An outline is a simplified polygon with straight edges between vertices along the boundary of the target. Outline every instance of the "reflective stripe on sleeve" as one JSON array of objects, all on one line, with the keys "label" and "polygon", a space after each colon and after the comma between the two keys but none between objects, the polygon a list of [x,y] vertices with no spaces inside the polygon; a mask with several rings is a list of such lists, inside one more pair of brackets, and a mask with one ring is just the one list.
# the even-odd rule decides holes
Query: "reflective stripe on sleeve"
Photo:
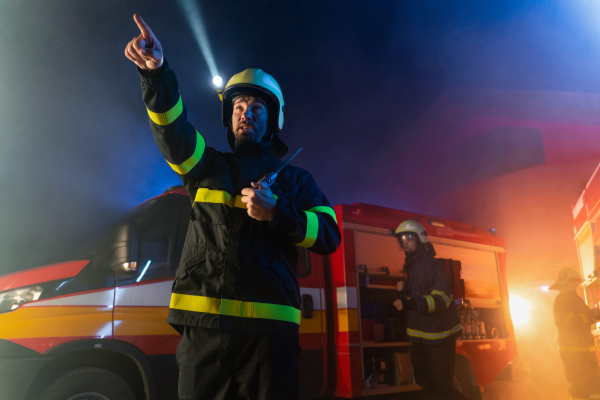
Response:
[{"label": "reflective stripe on sleeve", "polygon": [[334,220],[337,224],[337,220],[335,212],[331,207],[325,206],[317,206],[307,210],[311,212],[315,212],[324,213],[330,215]]},{"label": "reflective stripe on sleeve", "polygon": [[447,306],[448,306],[452,298],[452,294],[449,299],[445,292],[437,290],[433,290],[431,293],[431,295],[437,295],[441,296],[446,305]]},{"label": "reflective stripe on sleeve", "polygon": [[301,311],[291,306],[275,304],[252,302],[246,302],[237,300],[213,298],[202,296],[198,296],[175,293],[171,294],[170,308],[175,309],[196,312],[216,314],[246,318],[255,318],[277,320],[295,323],[299,325],[301,320]]},{"label": "reflective stripe on sleeve", "polygon": [[148,108],[147,111],[151,120],[158,125],[165,126],[170,124],[176,120],[182,113],[183,109],[182,99],[180,95],[178,102],[171,108],[171,109],[164,113],[157,113],[150,111]]},{"label": "reflective stripe on sleeve", "polygon": [[168,163],[174,171],[181,175],[185,175],[194,168],[200,160],[204,152],[205,148],[205,142],[202,136],[196,131],[196,146],[194,152],[191,157],[179,165],[173,164],[167,161]]},{"label": "reflective stripe on sleeve", "polygon": [[313,246],[316,241],[318,235],[319,225],[318,219],[317,215],[313,212],[309,211],[304,211],[307,217],[306,230],[305,238],[299,243],[295,245],[302,247],[309,248]]},{"label": "reflective stripe on sleeve", "polygon": [[316,206],[306,211],[302,211],[307,215],[307,221],[305,238],[301,242],[296,244],[297,246],[302,247],[309,248],[313,246],[318,236],[319,228],[319,221],[316,213],[322,213],[326,214],[330,216],[337,222],[335,211],[331,207],[325,206]]},{"label": "reflective stripe on sleeve", "polygon": [[423,296],[427,302],[428,306],[428,312],[431,313],[435,311],[435,303],[433,297],[430,295]]},{"label": "reflective stripe on sleeve", "polygon": [[407,333],[409,336],[422,338],[432,340],[441,339],[446,338],[460,331],[462,329],[459,323],[449,330],[440,332],[425,332],[412,329],[407,329]]}]

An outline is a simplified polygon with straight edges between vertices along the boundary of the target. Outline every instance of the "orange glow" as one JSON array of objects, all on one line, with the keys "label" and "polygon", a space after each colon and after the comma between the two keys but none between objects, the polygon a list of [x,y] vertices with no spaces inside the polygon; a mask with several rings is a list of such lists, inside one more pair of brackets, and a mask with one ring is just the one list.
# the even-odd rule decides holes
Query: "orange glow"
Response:
[{"label": "orange glow", "polygon": [[531,309],[531,303],[523,297],[512,295],[509,300],[512,320],[515,327],[525,326],[529,321],[529,316]]}]

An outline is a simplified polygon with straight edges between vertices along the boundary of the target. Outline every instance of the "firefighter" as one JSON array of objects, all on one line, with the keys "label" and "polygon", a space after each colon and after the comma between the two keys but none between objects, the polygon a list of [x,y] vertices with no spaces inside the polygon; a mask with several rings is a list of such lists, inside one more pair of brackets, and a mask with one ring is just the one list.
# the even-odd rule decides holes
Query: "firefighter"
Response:
[{"label": "firefighter", "polygon": [[208,146],[204,138],[188,121],[175,74],[163,56],[161,44],[148,25],[138,15],[133,16],[142,34],[127,43],[125,55],[137,65],[154,138],[162,154],[188,190],[193,207],[181,260],[174,282],[167,321],[183,336],[176,352],[179,374],[179,400],[216,399],[298,399],[299,326],[301,318],[299,285],[294,273],[300,246],[319,254],[329,254],[336,250],[341,239],[334,211],[308,172],[288,165],[280,172],[275,183],[268,187],[259,182],[262,175],[278,170],[284,164],[280,159],[288,149],[278,136],[283,126],[286,110],[281,89],[274,78],[260,69],[248,69],[233,76],[222,91],[222,118],[232,152],[220,152]]},{"label": "firefighter", "polygon": [[430,397],[436,400],[465,399],[453,386],[456,341],[461,331],[460,321],[454,302],[450,284],[441,263],[434,258],[435,252],[433,245],[428,240],[427,233],[421,224],[413,220],[406,220],[399,225],[394,233],[400,247],[406,256],[403,269],[407,277],[401,297],[392,303],[398,311],[406,310],[407,333],[411,344],[411,359],[416,383],[424,389]]},{"label": "firefighter", "polygon": [[576,292],[583,279],[578,271],[568,267],[560,270],[557,279],[550,289],[560,291],[554,301],[553,308],[554,320],[558,330],[558,342],[560,355],[562,360],[568,385],[568,390],[572,399],[600,399],[600,373],[594,345],[594,339],[592,335],[590,325],[600,320],[600,310],[596,309],[590,310],[583,300]]}]

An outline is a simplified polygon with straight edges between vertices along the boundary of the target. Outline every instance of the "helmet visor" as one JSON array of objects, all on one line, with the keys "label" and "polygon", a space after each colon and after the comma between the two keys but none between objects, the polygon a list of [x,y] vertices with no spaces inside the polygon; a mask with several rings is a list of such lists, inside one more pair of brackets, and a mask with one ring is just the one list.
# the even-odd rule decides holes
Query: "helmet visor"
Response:
[{"label": "helmet visor", "polygon": [[418,241],[419,239],[417,234],[412,232],[402,232],[396,235],[395,235],[398,241],[401,245],[403,245],[407,242],[412,240],[416,240]]}]

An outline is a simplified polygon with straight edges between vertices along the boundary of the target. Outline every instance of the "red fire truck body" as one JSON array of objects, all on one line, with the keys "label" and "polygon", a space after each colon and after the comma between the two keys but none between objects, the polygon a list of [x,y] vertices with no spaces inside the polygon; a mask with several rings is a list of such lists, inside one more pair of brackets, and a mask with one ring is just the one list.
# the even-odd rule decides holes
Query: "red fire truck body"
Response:
[{"label": "red fire truck body", "polygon": [[[110,399],[176,399],[177,372],[174,354],[180,337],[165,321],[172,283],[185,235],[190,206],[186,190],[176,188],[144,203],[132,211],[116,229],[103,237],[79,260],[6,275],[0,278],[0,391],[11,400],[58,399],[84,393],[96,393]],[[463,333],[457,344],[456,385],[469,399],[481,399],[480,386],[491,383],[510,363],[516,352],[504,268],[504,241],[486,230],[469,225],[414,213],[364,204],[334,206],[342,235],[342,244],[334,254],[322,257],[299,248],[300,257],[296,272],[301,286],[302,318],[300,327],[301,361],[301,398],[403,398],[405,392],[419,390],[413,379],[403,315],[393,309],[392,302],[398,295],[396,283],[403,278],[403,255],[390,231],[405,219],[415,219],[426,227],[432,242],[456,284],[454,296],[460,310]],[[129,274],[112,268],[116,254],[125,254],[139,267]],[[112,385],[121,388],[119,398],[103,391]]]},{"label": "red fire truck body", "polygon": [[[600,164],[595,170],[580,196],[572,208],[574,224],[574,238],[577,248],[580,267],[582,275],[585,280],[582,285],[584,289],[585,299],[588,306],[592,308],[600,307],[600,229],[598,229],[600,221]],[[592,331],[595,338],[595,342],[596,354],[600,361],[600,323],[597,323]]]}]

